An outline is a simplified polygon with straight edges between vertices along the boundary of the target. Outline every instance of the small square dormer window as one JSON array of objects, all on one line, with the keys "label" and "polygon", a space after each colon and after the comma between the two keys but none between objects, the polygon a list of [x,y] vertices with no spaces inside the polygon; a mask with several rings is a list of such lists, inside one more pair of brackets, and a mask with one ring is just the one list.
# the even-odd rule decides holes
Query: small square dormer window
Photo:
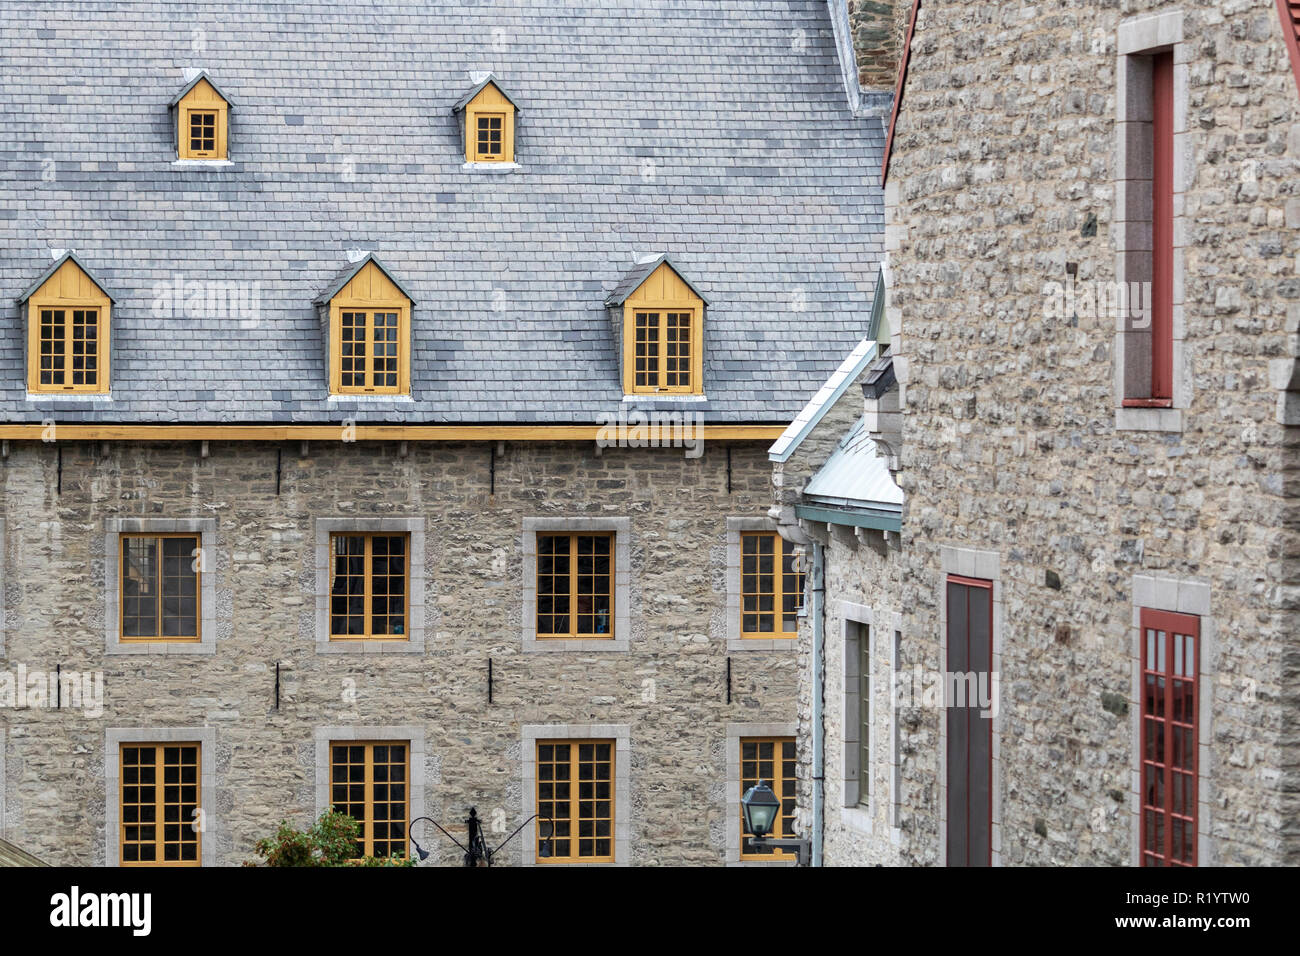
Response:
[{"label": "small square dormer window", "polygon": [[518,110],[514,102],[490,75],[453,106],[453,113],[463,117],[462,131],[465,151],[465,161],[470,164],[515,162],[515,123]]},{"label": "small square dormer window", "polygon": [[615,321],[616,332],[621,332],[622,350],[621,359],[624,394],[674,394],[703,395],[704,314],[707,303],[665,258],[661,256],[639,265],[624,277],[606,303]]},{"label": "small square dormer window", "polygon": [[177,158],[181,160],[223,161],[228,159],[230,100],[201,72],[173,100],[172,106],[176,113]]},{"label": "small square dormer window", "polygon": [[18,302],[27,306],[27,389],[33,393],[109,393],[110,337],[110,319],[113,299],[72,254],[68,252],[43,275]]},{"label": "small square dormer window", "polygon": [[413,303],[385,268],[370,255],[348,267],[316,302],[328,332],[329,391],[337,395],[410,395],[410,319]]}]

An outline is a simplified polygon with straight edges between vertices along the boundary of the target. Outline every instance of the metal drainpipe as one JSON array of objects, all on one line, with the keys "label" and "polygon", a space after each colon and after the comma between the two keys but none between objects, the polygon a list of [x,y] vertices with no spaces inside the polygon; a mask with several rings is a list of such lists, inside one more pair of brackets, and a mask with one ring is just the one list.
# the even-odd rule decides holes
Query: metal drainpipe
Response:
[{"label": "metal drainpipe", "polygon": [[821,867],[823,859],[824,794],[824,727],[823,723],[824,689],[823,657],[824,653],[824,548],[822,544],[813,542],[813,566],[812,611],[814,628],[812,658],[813,695],[812,706],[813,768],[813,801],[812,866]]}]

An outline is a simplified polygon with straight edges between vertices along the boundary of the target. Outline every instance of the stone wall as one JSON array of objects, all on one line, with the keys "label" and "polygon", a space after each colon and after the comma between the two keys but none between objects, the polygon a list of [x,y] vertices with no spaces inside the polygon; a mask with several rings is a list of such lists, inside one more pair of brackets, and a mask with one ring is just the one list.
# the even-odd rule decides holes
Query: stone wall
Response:
[{"label": "stone wall", "polygon": [[[727,805],[725,752],[727,723],[794,720],[795,650],[738,654],[732,660],[732,704],[726,704],[726,517],[764,515],[771,502],[765,442],[731,444],[731,493],[727,487],[727,446],[711,442],[699,460],[670,449],[596,449],[592,444],[509,443],[495,462],[495,494],[489,493],[491,444],[411,444],[404,458],[395,443],[311,444],[302,458],[298,444],[214,443],[204,459],[197,443],[11,444],[0,466],[0,516],[4,517],[3,584],[8,634],[0,669],[103,671],[106,705],[101,716],[64,708],[0,709],[7,838],[54,864],[105,862],[105,732],[108,727],[207,727],[215,729],[215,806],[206,808],[215,851],[206,863],[236,864],[253,857],[253,841],[271,833],[282,817],[304,826],[316,815],[314,730],[329,727],[415,726],[424,732],[424,810],[456,832],[470,804],[489,822],[513,829],[521,815],[521,728],[534,724],[627,725],[630,729],[630,863],[722,863]],[[424,517],[427,646],[424,654],[336,655],[316,652],[313,523],[315,517]],[[217,646],[213,655],[105,655],[105,521],[111,517],[215,518],[216,622]],[[522,520],[530,515],[630,518],[631,649],[624,653],[522,652]],[[447,844],[432,835],[437,861],[455,862]],[[488,658],[493,659],[493,702],[487,703]],[[277,450],[283,454],[280,493],[276,493]],[[521,860],[522,841],[515,841],[508,861]]]},{"label": "stone wall", "polygon": [[[887,184],[892,328],[901,330],[900,380],[904,387],[904,569],[900,599],[906,611],[903,667],[939,668],[940,547],[986,548],[999,554],[1004,600],[1002,862],[1014,864],[1128,864],[1135,861],[1134,611],[1140,578],[1173,579],[1210,588],[1202,691],[1211,697],[1203,740],[1201,812],[1208,816],[1200,863],[1300,863],[1297,794],[1296,584],[1295,437],[1276,420],[1277,393],[1268,386],[1269,359],[1292,356],[1300,309],[1300,236],[1285,212],[1300,192],[1300,103],[1272,0],[1137,2],[1031,7],[990,2],[922,5]],[[1183,362],[1192,392],[1180,431],[1118,430],[1113,383],[1115,320],[1078,311],[1053,318],[1042,291],[1048,282],[1115,280],[1117,35],[1120,19],[1181,9],[1188,67],[1185,234],[1178,237],[1185,270]],[[902,815],[938,840],[937,800],[917,783]],[[910,751],[911,775],[937,779],[943,754],[928,744]],[[906,852],[916,862],[938,860],[940,847],[912,842]],[[940,716],[924,711],[914,734],[934,739]]]}]

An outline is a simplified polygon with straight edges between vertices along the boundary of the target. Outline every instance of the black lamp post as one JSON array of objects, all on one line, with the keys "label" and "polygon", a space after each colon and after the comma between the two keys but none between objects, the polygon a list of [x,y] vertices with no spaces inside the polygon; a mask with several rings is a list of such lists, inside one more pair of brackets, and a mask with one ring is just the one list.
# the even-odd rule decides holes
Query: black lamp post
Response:
[{"label": "black lamp post", "polygon": [[807,840],[795,838],[774,838],[769,836],[775,823],[782,804],[770,787],[760,780],[758,784],[746,791],[741,800],[745,830],[751,834],[751,844],[756,848],[788,849],[796,851],[796,865],[807,866],[811,855],[811,843]]},{"label": "black lamp post", "polygon": [[429,853],[410,835],[415,823],[424,820],[432,824],[464,853],[464,865],[468,867],[483,865],[490,867],[496,854],[517,835],[531,821],[540,818],[545,819],[550,826],[545,843],[539,853],[544,859],[552,855],[554,824],[551,818],[536,814],[524,821],[495,848],[489,848],[485,841],[481,822],[477,815],[476,808],[471,807],[465,822],[468,835],[468,847],[461,843],[436,821],[428,817],[419,817],[411,821],[408,827],[408,837],[421,861],[428,859]]}]

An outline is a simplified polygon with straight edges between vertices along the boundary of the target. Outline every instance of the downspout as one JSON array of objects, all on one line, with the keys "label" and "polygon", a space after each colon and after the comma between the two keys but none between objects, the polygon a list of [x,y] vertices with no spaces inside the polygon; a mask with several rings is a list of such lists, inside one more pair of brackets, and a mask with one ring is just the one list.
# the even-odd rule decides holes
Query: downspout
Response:
[{"label": "downspout", "polygon": [[812,617],[813,621],[812,676],[813,689],[812,712],[813,761],[813,813],[811,866],[822,867],[823,857],[824,804],[824,669],[823,665],[825,626],[824,617],[824,547],[820,542],[813,541],[813,554]]}]

